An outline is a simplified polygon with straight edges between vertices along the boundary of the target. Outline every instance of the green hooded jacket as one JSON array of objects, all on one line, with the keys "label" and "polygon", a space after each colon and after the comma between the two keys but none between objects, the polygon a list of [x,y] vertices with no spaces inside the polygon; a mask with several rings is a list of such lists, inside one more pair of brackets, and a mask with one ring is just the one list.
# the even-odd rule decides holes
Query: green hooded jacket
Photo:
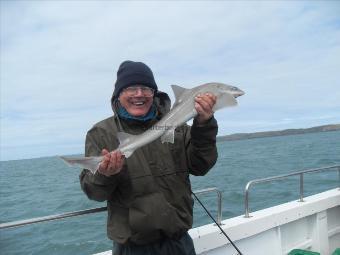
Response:
[{"label": "green hooded jacket", "polygon": [[[198,175],[204,175],[210,170],[217,160],[217,150],[216,146],[217,124],[216,119],[212,118],[205,124],[200,126],[194,121],[192,127],[185,124],[175,129],[175,143],[161,143],[160,138],[136,150],[129,158],[125,159],[123,169],[118,174],[108,177],[102,175],[98,172],[94,175],[85,168],[80,175],[80,181],[82,189],[90,199],[98,201],[107,201],[108,208],[107,231],[109,238],[123,244],[127,242],[138,244],[147,244],[158,240],[165,236],[171,238],[176,238],[191,228],[193,219],[193,200],[191,196],[191,189],[189,174]],[[117,114],[94,125],[88,132],[86,137],[85,156],[98,156],[104,148],[110,151],[115,150],[119,144],[115,133],[119,131],[135,134],[140,134],[149,128],[170,110],[170,100],[167,94],[158,91],[154,99],[158,112],[157,119],[145,123],[138,121],[131,121],[120,119]]]}]

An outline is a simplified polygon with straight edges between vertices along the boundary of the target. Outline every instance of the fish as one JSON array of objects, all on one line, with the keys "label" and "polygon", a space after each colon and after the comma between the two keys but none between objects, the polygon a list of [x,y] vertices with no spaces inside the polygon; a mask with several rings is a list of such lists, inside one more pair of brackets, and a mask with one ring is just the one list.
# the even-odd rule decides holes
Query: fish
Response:
[{"label": "fish", "polygon": [[[234,86],[216,82],[211,82],[189,89],[176,85],[171,85],[173,91],[175,96],[175,102],[170,110],[163,118],[150,128],[141,134],[137,135],[128,134],[124,132],[118,132],[117,137],[119,141],[119,145],[117,149],[127,158],[131,156],[135,150],[161,137],[161,142],[163,143],[167,142],[174,143],[174,132],[177,127],[185,123],[193,118],[198,114],[195,108],[195,97],[203,94],[210,93],[215,95],[217,99],[212,111],[215,112],[226,107],[232,107],[237,105],[236,98],[245,94],[245,92]],[[95,156],[93,157],[69,158],[61,157],[65,162],[72,166],[79,166],[89,170],[93,173],[96,173],[98,167],[104,156]]]},{"label": "fish", "polygon": [[72,167],[74,166],[87,169],[91,171],[92,174],[95,174],[103,158],[103,156],[99,156],[83,157],[69,157],[59,156],[59,158],[63,160],[68,166]]}]

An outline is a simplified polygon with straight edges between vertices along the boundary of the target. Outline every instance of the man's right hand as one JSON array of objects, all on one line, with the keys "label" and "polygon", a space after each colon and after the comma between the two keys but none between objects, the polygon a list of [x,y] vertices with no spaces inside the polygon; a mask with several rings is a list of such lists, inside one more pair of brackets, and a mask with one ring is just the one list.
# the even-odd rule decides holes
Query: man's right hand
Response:
[{"label": "man's right hand", "polygon": [[119,173],[122,169],[125,157],[124,156],[120,151],[114,151],[110,152],[105,149],[102,150],[103,159],[99,166],[98,171],[100,173],[106,176],[111,176]]}]

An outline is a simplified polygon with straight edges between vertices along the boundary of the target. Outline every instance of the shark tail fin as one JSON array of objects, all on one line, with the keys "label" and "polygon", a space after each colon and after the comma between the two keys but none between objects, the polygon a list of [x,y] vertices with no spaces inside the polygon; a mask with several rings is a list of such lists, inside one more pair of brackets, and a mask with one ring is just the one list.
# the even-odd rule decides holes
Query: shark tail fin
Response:
[{"label": "shark tail fin", "polygon": [[123,150],[120,149],[122,148],[132,141],[134,140],[135,135],[133,135],[123,132],[118,132],[117,135],[117,137],[119,141],[119,146],[117,150],[122,150],[121,151],[122,154],[127,158],[131,156],[132,155],[134,151],[133,149]]},{"label": "shark tail fin", "polygon": [[60,156],[58,157],[64,161],[64,164],[65,162],[67,166],[68,165],[70,167],[72,167],[72,165],[71,161],[67,158],[63,156]]}]

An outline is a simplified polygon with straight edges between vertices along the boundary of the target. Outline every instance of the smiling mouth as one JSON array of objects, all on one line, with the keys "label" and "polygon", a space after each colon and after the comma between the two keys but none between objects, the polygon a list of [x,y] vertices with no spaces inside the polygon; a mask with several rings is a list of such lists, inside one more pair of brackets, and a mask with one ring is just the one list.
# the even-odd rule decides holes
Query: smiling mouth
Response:
[{"label": "smiling mouth", "polygon": [[145,102],[143,101],[139,101],[135,102],[131,102],[132,105],[137,106],[141,106],[145,105]]}]

